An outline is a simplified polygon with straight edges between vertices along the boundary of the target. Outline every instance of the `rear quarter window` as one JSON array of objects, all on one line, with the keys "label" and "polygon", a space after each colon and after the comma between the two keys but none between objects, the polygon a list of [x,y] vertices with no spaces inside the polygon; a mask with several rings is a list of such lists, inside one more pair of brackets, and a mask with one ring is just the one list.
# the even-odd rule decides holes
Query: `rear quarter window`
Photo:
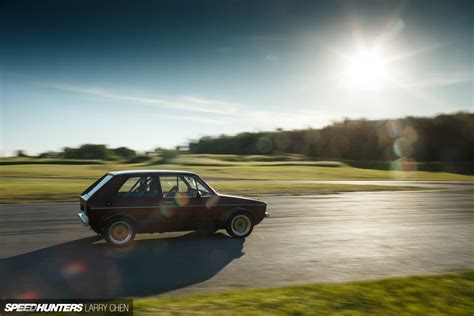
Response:
[{"label": "rear quarter window", "polygon": [[121,198],[133,199],[142,198],[154,198],[158,197],[158,188],[156,178],[149,176],[132,176],[125,181],[117,191],[117,195]]}]

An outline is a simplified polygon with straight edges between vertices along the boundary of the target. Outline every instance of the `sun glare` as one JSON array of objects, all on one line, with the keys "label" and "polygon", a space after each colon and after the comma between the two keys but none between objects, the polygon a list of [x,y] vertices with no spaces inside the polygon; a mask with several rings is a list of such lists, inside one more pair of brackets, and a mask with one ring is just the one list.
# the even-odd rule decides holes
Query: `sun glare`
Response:
[{"label": "sun glare", "polygon": [[345,65],[344,80],[347,88],[357,90],[378,90],[384,87],[388,74],[388,66],[386,60],[379,49],[359,48],[352,56],[348,56],[346,60],[347,64]]}]

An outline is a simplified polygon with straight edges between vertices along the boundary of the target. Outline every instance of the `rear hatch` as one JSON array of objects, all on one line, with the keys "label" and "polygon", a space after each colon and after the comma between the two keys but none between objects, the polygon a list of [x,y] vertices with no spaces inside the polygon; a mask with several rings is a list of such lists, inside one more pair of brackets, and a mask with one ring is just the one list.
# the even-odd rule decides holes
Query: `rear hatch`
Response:
[{"label": "rear hatch", "polygon": [[112,179],[113,175],[109,174],[106,174],[100,178],[96,181],[83,192],[82,193],[80,197],[80,207],[82,211],[86,211],[87,209],[88,204],[88,200],[102,187],[108,182]]}]

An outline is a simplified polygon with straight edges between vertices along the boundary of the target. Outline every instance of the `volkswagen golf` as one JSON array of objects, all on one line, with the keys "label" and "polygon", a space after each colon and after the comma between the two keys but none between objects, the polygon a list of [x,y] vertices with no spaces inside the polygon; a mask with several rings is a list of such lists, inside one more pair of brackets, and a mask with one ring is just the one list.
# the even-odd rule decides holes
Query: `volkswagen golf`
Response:
[{"label": "volkswagen golf", "polygon": [[249,236],[255,226],[268,216],[266,203],[260,200],[222,194],[217,192],[198,175],[191,172],[163,170],[133,170],[109,172],[95,182],[80,195],[80,205],[81,211],[78,215],[83,224],[88,226],[98,234],[102,235],[110,245],[120,247],[127,246],[133,241],[137,233],[145,233],[198,230],[213,233],[220,229],[226,229],[229,235],[235,238],[244,238]]}]

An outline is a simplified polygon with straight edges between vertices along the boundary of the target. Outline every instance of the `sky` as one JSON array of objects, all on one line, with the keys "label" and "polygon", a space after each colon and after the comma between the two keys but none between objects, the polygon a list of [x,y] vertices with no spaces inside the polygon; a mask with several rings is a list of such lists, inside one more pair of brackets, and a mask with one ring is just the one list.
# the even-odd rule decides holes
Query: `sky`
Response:
[{"label": "sky", "polygon": [[473,28],[474,9],[472,1],[216,1],[46,1],[0,0],[0,106],[1,156],[12,155],[18,148],[32,154],[88,143],[105,144],[111,147],[125,146],[142,151],[185,144],[202,136],[232,135],[241,132],[320,127],[344,118],[393,118],[405,116],[423,116],[474,110],[473,99]]}]

